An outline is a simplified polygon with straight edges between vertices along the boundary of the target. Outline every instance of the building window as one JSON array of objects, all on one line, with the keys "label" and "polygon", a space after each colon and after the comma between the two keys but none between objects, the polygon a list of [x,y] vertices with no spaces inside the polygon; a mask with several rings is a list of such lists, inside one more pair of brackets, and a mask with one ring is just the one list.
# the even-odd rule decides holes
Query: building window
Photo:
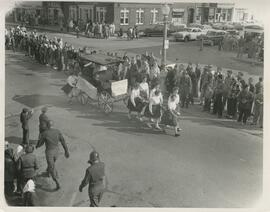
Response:
[{"label": "building window", "polygon": [[106,18],[105,19],[106,15],[106,9],[103,7],[97,7],[96,10],[96,21],[100,23],[107,21],[105,20]]},{"label": "building window", "polygon": [[233,10],[229,9],[227,11],[227,21],[232,21],[232,11]]},{"label": "building window", "polygon": [[80,7],[79,12],[79,16],[81,20],[82,18],[82,9]]},{"label": "building window", "polygon": [[141,8],[138,10],[136,10],[136,24],[140,24],[139,25],[143,24],[143,20],[144,12]]},{"label": "building window", "polygon": [[196,8],[196,19],[198,22],[201,18],[201,8]]},{"label": "building window", "polygon": [[157,21],[158,14],[158,10],[156,10],[155,8],[149,12],[151,12],[151,15],[150,24],[155,24]]},{"label": "building window", "polygon": [[76,20],[77,20],[77,16],[76,9],[75,7],[70,7],[69,14],[70,12],[70,16],[69,16],[73,21]]},{"label": "building window", "polygon": [[125,7],[124,9],[120,11],[120,25],[128,25],[129,23],[129,9],[128,11]]}]

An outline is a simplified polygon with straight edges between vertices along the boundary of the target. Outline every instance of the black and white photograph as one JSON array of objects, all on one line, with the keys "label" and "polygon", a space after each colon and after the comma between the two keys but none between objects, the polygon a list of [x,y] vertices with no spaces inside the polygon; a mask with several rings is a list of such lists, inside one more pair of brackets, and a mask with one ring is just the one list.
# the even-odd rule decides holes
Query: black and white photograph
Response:
[{"label": "black and white photograph", "polygon": [[264,67],[267,14],[270,4],[266,0],[250,1],[239,0],[193,1],[170,0],[166,1],[105,1],[23,1],[9,2],[9,9],[4,13],[3,40],[3,96],[0,100],[3,104],[3,164],[2,193],[5,207],[49,207],[156,208],[230,208],[243,209],[260,207],[264,199],[264,176],[267,165],[264,160],[266,119],[264,100],[267,95],[263,85],[269,81],[265,78]]}]

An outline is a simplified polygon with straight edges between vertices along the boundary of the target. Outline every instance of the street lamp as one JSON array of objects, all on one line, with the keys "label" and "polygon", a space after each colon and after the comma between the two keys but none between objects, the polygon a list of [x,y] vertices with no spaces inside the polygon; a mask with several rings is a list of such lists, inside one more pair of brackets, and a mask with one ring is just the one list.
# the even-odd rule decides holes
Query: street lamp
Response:
[{"label": "street lamp", "polygon": [[162,64],[161,64],[165,71],[166,61],[166,49],[168,48],[167,33],[167,24],[168,18],[170,11],[170,6],[169,8],[168,4],[164,4],[163,6],[162,4],[161,11],[164,18],[163,21],[164,26],[163,37],[163,41],[162,58]]}]

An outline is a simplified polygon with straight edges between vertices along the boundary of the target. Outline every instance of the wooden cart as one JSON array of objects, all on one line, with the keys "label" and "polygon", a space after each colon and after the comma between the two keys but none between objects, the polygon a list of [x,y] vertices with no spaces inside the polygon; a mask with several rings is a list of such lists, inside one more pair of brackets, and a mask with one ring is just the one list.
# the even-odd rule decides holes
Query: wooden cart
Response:
[{"label": "wooden cart", "polygon": [[[127,105],[128,95],[128,83],[127,79],[120,80],[119,81],[115,75],[115,71],[117,70],[119,63],[123,61],[118,58],[102,54],[81,54],[79,59],[82,66],[83,67],[82,76],[80,76],[77,83],[77,87],[80,91],[78,96],[78,100],[83,104],[86,104],[91,101],[97,101],[99,108],[103,110],[107,114],[113,112],[113,106],[115,102],[122,101]],[[93,79],[96,74],[98,74],[101,88],[94,87]]]}]

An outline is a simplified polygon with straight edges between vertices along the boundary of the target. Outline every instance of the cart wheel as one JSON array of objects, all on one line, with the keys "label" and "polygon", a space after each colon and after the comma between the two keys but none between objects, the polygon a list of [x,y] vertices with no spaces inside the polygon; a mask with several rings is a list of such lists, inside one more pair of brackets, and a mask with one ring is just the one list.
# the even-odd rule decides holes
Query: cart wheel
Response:
[{"label": "cart wheel", "polygon": [[100,93],[98,100],[98,106],[102,109],[103,109],[106,114],[107,114],[113,111],[113,100],[109,93],[105,91],[104,91]]},{"label": "cart wheel", "polygon": [[78,98],[78,101],[83,105],[87,104],[88,102],[88,97],[86,93],[82,92],[80,92],[80,93],[77,98]]},{"label": "cart wheel", "polygon": [[107,114],[108,114],[112,112],[113,110],[113,102],[112,101],[108,101],[108,102],[104,104],[103,109],[106,115]]}]

